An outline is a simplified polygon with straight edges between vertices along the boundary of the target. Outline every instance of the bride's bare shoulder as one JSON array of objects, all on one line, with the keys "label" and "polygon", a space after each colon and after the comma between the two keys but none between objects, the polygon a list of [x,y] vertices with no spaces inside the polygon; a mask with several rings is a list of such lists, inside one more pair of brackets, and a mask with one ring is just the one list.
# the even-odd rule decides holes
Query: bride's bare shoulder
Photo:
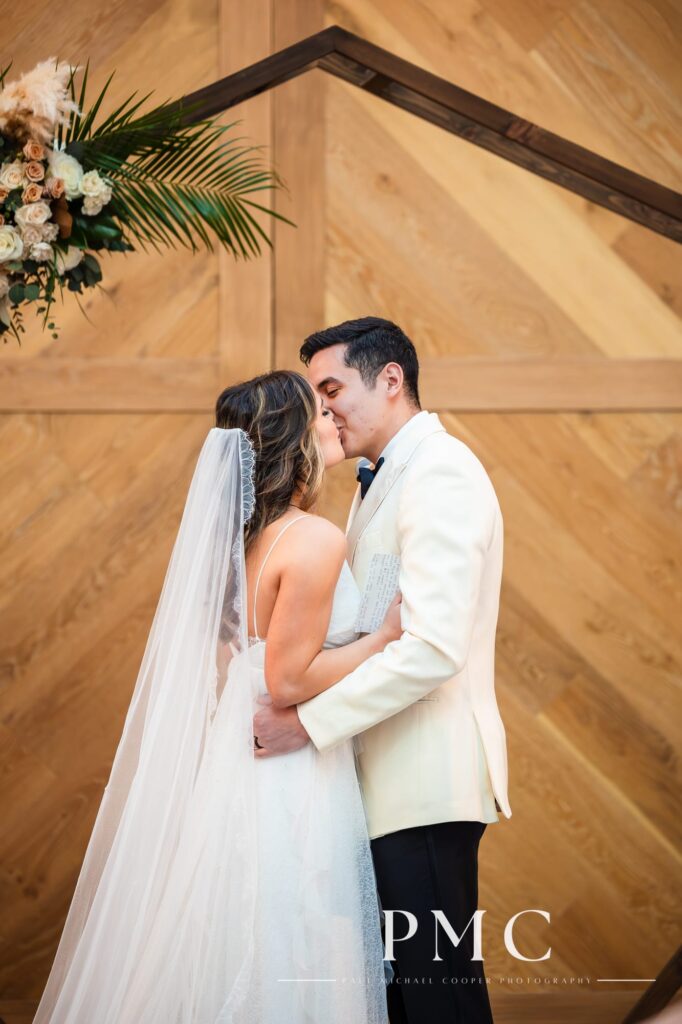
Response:
[{"label": "bride's bare shoulder", "polygon": [[346,548],[346,534],[332,522],[324,517],[309,512],[299,523],[297,531],[289,531],[290,535],[296,533],[300,543],[320,543],[338,550]]},{"label": "bride's bare shoulder", "polygon": [[309,513],[298,521],[294,527],[286,531],[285,536],[287,540],[284,557],[287,562],[297,562],[305,565],[313,561],[318,569],[325,563],[329,563],[330,571],[338,569],[346,556],[347,548],[346,536],[342,530],[325,517]]}]

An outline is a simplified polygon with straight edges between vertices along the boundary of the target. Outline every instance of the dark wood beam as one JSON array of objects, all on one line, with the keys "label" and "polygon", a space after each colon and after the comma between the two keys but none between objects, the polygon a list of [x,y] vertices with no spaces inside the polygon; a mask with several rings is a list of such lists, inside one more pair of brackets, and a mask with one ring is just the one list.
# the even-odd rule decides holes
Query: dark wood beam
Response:
[{"label": "dark wood beam", "polygon": [[[682,985],[682,947],[679,947],[651,985],[646,990],[625,1018],[622,1024],[637,1024],[651,1019],[663,1010],[672,1000]],[[670,1017],[670,1024],[674,1018]]]},{"label": "dark wood beam", "polygon": [[181,99],[176,106],[186,111],[187,124],[210,117],[314,68],[328,72],[564,188],[667,237],[682,243],[682,195],[534,124],[337,26],[332,26]]}]

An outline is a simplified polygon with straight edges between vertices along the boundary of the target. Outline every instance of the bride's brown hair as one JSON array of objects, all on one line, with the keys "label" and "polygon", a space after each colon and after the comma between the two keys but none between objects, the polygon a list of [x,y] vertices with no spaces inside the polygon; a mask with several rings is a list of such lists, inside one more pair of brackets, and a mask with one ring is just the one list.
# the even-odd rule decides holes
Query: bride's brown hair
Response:
[{"label": "bride's brown hair", "polygon": [[311,509],[318,497],[321,489],[324,469],[324,460],[315,423],[317,415],[317,398],[311,386],[304,376],[295,371],[276,370],[228,387],[219,396],[216,402],[216,426],[223,428],[241,428],[249,435],[255,452],[255,510],[245,526],[245,548],[246,552],[266,526],[286,513],[296,491],[300,492],[300,506],[302,510]]}]

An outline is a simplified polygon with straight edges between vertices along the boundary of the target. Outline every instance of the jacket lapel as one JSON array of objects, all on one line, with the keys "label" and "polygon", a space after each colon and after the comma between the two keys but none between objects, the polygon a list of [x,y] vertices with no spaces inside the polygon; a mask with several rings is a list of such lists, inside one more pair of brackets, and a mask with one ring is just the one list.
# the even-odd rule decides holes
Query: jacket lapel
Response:
[{"label": "jacket lapel", "polygon": [[360,500],[360,485],[356,489],[346,528],[349,560],[351,562],[360,536],[404,469],[413,453],[421,441],[431,434],[445,429],[436,413],[429,413],[424,417],[416,417],[406,423],[369,489],[364,499]]},{"label": "jacket lapel", "polygon": [[349,512],[346,524],[345,532],[348,534],[351,524],[361,503],[361,488],[359,483],[357,486]]}]

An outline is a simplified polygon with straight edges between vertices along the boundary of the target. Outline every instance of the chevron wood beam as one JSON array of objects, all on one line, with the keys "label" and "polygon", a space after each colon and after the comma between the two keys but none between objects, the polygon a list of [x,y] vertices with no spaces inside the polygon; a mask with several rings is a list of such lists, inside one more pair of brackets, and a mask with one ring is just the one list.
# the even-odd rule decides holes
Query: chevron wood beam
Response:
[{"label": "chevron wood beam", "polygon": [[316,67],[342,79],[597,204],[678,242],[682,242],[682,195],[516,115],[338,26],[331,26],[180,99],[177,108],[193,105],[186,115],[187,124],[214,115]]}]

